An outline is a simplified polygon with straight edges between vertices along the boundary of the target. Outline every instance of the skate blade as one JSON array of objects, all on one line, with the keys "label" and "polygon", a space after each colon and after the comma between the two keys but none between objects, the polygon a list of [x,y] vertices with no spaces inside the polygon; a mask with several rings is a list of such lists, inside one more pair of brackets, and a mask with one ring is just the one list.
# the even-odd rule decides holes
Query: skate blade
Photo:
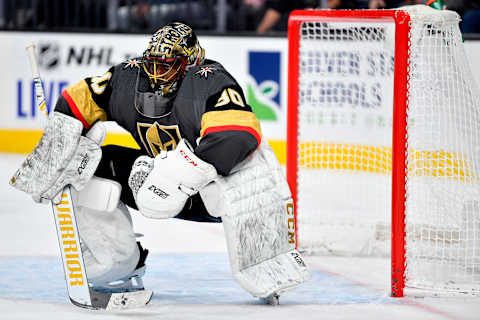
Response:
[{"label": "skate blade", "polygon": [[265,298],[261,298],[262,301],[266,304],[274,306],[279,305],[279,295],[275,294],[273,294]]}]

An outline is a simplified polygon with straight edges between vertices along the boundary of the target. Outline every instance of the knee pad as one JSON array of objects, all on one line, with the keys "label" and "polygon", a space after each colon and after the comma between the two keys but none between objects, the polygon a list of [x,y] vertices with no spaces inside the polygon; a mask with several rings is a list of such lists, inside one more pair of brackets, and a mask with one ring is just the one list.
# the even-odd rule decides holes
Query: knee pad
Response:
[{"label": "knee pad", "polygon": [[130,214],[126,206],[119,201],[121,186],[117,183],[108,179],[94,178],[81,192],[72,192],[72,197],[75,207],[77,221],[87,276],[91,284],[100,285],[126,277],[135,269],[140,256]]},{"label": "knee pad", "polygon": [[81,191],[77,191],[72,188],[72,198],[75,206],[83,207],[98,211],[105,211],[110,212],[116,209],[119,202],[122,189],[120,183],[112,180],[96,177],[94,175]]}]

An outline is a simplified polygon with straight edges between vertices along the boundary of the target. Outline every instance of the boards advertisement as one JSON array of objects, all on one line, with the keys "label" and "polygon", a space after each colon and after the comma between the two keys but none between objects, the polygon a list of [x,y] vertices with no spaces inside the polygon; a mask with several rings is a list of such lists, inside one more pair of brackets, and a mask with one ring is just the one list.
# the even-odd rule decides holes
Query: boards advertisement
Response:
[{"label": "boards advertisement", "polygon": [[[58,33],[26,32],[0,32],[0,61],[3,61],[3,71],[0,80],[0,89],[2,117],[0,117],[0,151],[29,153],[39,140],[45,120],[36,108],[33,83],[25,47],[31,43],[35,44],[46,96],[47,108],[51,111],[63,89],[87,77],[104,74],[110,66],[125,61],[130,58],[141,56],[149,41],[149,35]],[[281,163],[285,163],[285,142],[286,134],[288,42],[287,38],[265,37],[251,37],[199,36],[200,43],[205,48],[207,58],[220,62],[236,79],[243,89],[248,102],[252,107],[261,122],[263,134],[271,144]],[[480,60],[476,58],[480,55],[480,41],[466,41],[465,46],[474,76],[480,84]],[[116,123],[108,123],[109,134],[106,142],[130,145],[136,144]]]}]

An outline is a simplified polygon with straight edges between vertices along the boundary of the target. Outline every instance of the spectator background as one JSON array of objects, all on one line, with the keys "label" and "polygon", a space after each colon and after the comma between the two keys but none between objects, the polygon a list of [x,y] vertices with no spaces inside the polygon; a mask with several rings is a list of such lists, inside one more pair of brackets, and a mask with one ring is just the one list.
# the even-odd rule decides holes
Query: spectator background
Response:
[{"label": "spectator background", "polygon": [[326,8],[331,9],[357,9],[366,7],[365,1],[361,0],[328,0],[324,1],[314,0],[294,0],[290,1],[278,0],[270,0],[266,2],[266,12],[257,28],[257,34],[263,34],[271,30],[278,31],[286,31],[287,27],[289,13],[294,10],[299,9]]},{"label": "spectator background", "polygon": [[357,9],[364,8],[363,1],[355,0],[328,0],[327,4],[327,8],[332,9]]},{"label": "spectator background", "polygon": [[412,0],[408,1],[400,0],[369,0],[368,7],[370,9],[384,9],[395,8],[407,5],[422,4],[426,3],[425,2],[424,0]]},{"label": "spectator background", "polygon": [[266,11],[261,21],[256,30],[258,34],[262,34],[268,31],[272,30],[281,31],[285,31],[287,27],[288,18],[288,14],[292,11],[296,9],[300,9],[315,8],[319,7],[318,1],[314,0],[293,0],[289,1],[275,0],[266,0]]},{"label": "spectator background", "polygon": [[462,19],[460,26],[462,32],[467,33],[480,33],[480,0],[472,0],[468,1],[464,0],[449,0],[445,2],[447,9],[456,11],[461,15]]},{"label": "spectator background", "polygon": [[266,10],[266,0],[230,0],[229,3],[230,6],[228,24],[229,30],[238,31],[255,31],[261,20]]},{"label": "spectator background", "polygon": [[[256,32],[262,34],[269,32],[285,32],[287,28],[288,16],[291,11],[297,9],[321,8],[338,9],[356,9],[369,8],[373,9],[394,8],[407,5],[424,3],[428,0],[237,0],[74,0],[0,0],[0,30],[35,30],[101,32],[133,32],[150,34],[160,26],[174,20],[184,21],[198,31],[223,32]],[[461,28],[464,33],[480,32],[480,0],[443,0],[448,9],[457,11],[462,17]]]},{"label": "spectator background", "polygon": [[166,24],[174,20],[185,21],[195,29],[207,30],[213,28],[215,20],[212,8],[216,4],[214,0],[191,1],[157,0],[113,0],[117,6],[117,24],[114,28],[121,31],[136,31],[134,32],[145,31],[152,34],[158,27]]}]

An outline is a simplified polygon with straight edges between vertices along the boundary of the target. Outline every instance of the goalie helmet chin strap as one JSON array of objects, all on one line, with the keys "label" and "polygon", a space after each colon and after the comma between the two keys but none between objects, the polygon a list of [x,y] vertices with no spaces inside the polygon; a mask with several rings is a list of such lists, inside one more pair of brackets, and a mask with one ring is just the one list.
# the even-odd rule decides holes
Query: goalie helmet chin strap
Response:
[{"label": "goalie helmet chin strap", "polygon": [[149,118],[159,118],[164,117],[170,114],[172,109],[173,101],[173,96],[167,97],[163,95],[161,90],[156,90],[152,92],[146,91],[140,91],[139,85],[140,83],[140,69],[137,74],[135,89],[134,105],[137,111],[142,115]]}]

